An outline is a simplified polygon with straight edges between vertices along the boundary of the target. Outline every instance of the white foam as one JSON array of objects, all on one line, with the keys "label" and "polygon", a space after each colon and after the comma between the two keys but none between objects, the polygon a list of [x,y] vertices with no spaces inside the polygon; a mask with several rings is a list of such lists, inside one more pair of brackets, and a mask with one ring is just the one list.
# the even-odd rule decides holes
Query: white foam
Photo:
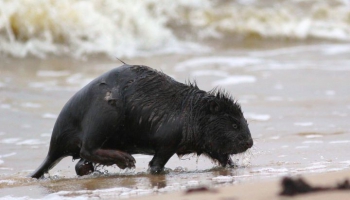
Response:
[{"label": "white foam", "polygon": [[74,74],[70,76],[66,79],[66,81],[68,84],[79,85],[77,86],[82,87],[84,86],[93,80],[91,79],[93,78],[87,78],[82,75],[84,74],[79,73],[75,73],[77,74]]},{"label": "white foam", "polygon": [[0,170],[4,170],[13,171],[15,169],[8,167],[0,167]]},{"label": "white foam", "polygon": [[276,140],[280,138],[280,136],[274,136],[270,137],[270,139]]},{"label": "white foam", "polygon": [[[276,6],[272,6],[268,3],[262,7],[257,1],[247,0],[229,3],[215,2],[207,0],[178,1],[164,0],[161,4],[157,0],[137,1],[108,1],[103,4],[99,1],[72,1],[68,0],[50,1],[35,0],[29,1],[14,0],[10,1],[0,1],[2,12],[0,28],[0,52],[14,56],[21,57],[32,55],[44,58],[47,54],[66,55],[83,58],[87,55],[94,54],[104,54],[111,57],[118,56],[137,56],[141,54],[167,53],[171,52],[184,53],[188,49],[198,51],[203,50],[202,39],[209,38],[221,42],[222,37],[232,37],[232,35],[254,36],[256,38],[295,38],[299,39],[316,38],[349,41],[350,37],[348,16],[350,12],[344,0],[333,4],[329,1],[311,1],[307,10],[300,9],[299,1],[285,1]],[[324,52],[329,54],[344,53],[349,52],[348,47],[342,46]],[[36,8],[39,12],[31,12],[31,8]],[[199,40],[197,43],[187,42]],[[275,53],[282,53],[278,49]],[[243,3],[250,6],[242,6]]]},{"label": "white foam", "polygon": [[346,164],[350,165],[350,160],[346,161],[342,161],[338,163]]},{"label": "white foam", "polygon": [[[11,1],[0,1],[0,6],[2,8],[2,20],[3,22],[0,26],[3,32],[0,36],[0,51],[17,57],[24,57],[28,55],[33,55],[43,58],[48,54],[62,55],[63,54],[81,58],[90,54],[104,54],[112,57],[116,56],[135,56],[144,53],[155,52],[170,52],[175,51],[182,52],[186,49],[195,46],[200,46],[184,42],[178,40],[167,25],[170,18],[176,18],[178,9],[193,9],[199,6],[203,7],[206,3],[203,1],[195,0],[196,4],[191,3],[184,1],[168,1],[160,4],[157,0],[141,1],[109,1],[103,4],[98,1],[72,1],[68,0],[54,1],[44,1],[38,0],[28,1],[15,0]],[[39,12],[30,12],[33,7],[37,8]],[[24,38],[28,39],[18,39],[17,34]]]},{"label": "white foam", "polygon": [[346,113],[335,111],[334,112],[333,110],[332,115],[334,115],[342,117],[346,117],[349,115]]},{"label": "white foam", "polygon": [[2,104],[1,103],[0,108],[5,109],[10,109],[11,107],[11,105],[9,104]]},{"label": "white foam", "polygon": [[188,186],[182,185],[179,184],[179,183],[175,183],[171,185],[167,185],[167,186],[163,188],[160,188],[156,191],[162,193],[168,192],[175,191],[177,191],[183,189],[184,189]]},{"label": "white foam", "polygon": [[54,114],[50,113],[46,113],[42,115],[42,118],[49,119],[56,119],[58,116]]},{"label": "white foam", "polygon": [[309,138],[319,138],[324,136],[321,135],[307,135],[304,137]]},{"label": "white foam", "polygon": [[188,186],[195,186],[199,185],[199,181],[193,180],[189,181],[187,183]]},{"label": "white foam", "polygon": [[309,167],[306,167],[307,170],[311,170],[325,168],[328,166],[324,165],[317,164]]},{"label": "white foam", "polygon": [[151,157],[153,156],[139,154],[137,154],[133,155],[134,158],[145,159],[153,158]]},{"label": "white foam", "polygon": [[240,99],[249,100],[253,100],[257,99],[257,96],[255,95],[244,95],[240,96]]},{"label": "white foam", "polygon": [[0,167],[0,170],[6,170],[13,171],[15,169],[11,168],[5,167]]},{"label": "white foam", "polygon": [[16,145],[35,145],[41,144],[45,143],[37,139],[27,139],[29,140],[24,140],[16,143]]},{"label": "white foam", "polygon": [[325,94],[328,96],[333,96],[337,93],[333,90],[328,90],[324,92],[326,93]]},{"label": "white foam", "polygon": [[37,72],[37,76],[42,77],[59,77],[66,76],[70,74],[70,72],[65,70],[63,71],[55,71],[45,70],[41,70]]},{"label": "white foam", "polygon": [[16,155],[16,152],[11,152],[13,153],[3,154],[5,155],[0,155],[0,158],[10,157]]},{"label": "white foam", "polygon": [[264,98],[268,101],[282,101],[283,99],[283,97],[275,96],[271,96],[266,98]]},{"label": "white foam", "polygon": [[257,172],[261,172],[276,173],[283,173],[283,174],[287,172],[288,172],[290,171],[286,168],[274,168],[268,167],[266,168],[261,168],[257,170]]},{"label": "white foam", "polygon": [[233,177],[231,176],[219,176],[212,178],[213,181],[217,183],[226,183],[233,182]]},{"label": "white foam", "polygon": [[329,144],[341,144],[350,143],[350,140],[339,140],[335,141],[330,141]]},{"label": "white foam", "polygon": [[23,107],[32,108],[40,108],[41,106],[41,105],[37,103],[27,102],[20,105]]},{"label": "white foam", "polygon": [[236,75],[234,76],[230,76],[221,80],[215,81],[211,84],[214,86],[229,85],[230,85],[246,83],[252,83],[256,82],[256,77],[247,75],[239,75],[241,76]]},{"label": "white foam", "polygon": [[266,64],[265,62],[263,66],[259,66],[253,67],[251,68],[256,71],[267,70],[271,71],[272,70],[279,70],[277,71],[284,70],[292,70],[300,68],[300,66],[295,64],[289,63],[272,62],[267,62]]},{"label": "white foam", "polygon": [[[5,183],[7,185],[12,185],[17,181],[11,180],[0,180],[0,184],[4,184]],[[0,162],[0,164],[1,164],[1,163]]]},{"label": "white foam", "polygon": [[309,148],[309,146],[296,146],[295,149],[302,149]]},{"label": "white foam", "polygon": [[[68,197],[60,196],[56,194],[52,194],[45,196],[41,199],[50,200],[86,200],[90,198],[82,196],[72,197]],[[9,196],[0,197],[0,200],[37,200],[37,198],[33,198],[26,196],[16,197],[8,195]]]},{"label": "white foam", "polygon": [[240,166],[246,167],[251,166],[251,161],[253,154],[252,154],[250,149],[249,148],[246,152],[238,154],[232,155],[231,158],[234,162]]},{"label": "white foam", "polygon": [[33,127],[29,124],[23,124],[22,123],[21,128],[23,128],[27,129]]},{"label": "white foam", "polygon": [[321,144],[325,142],[318,140],[311,140],[309,141],[304,141],[301,143],[306,144]]},{"label": "white foam", "polygon": [[192,76],[196,77],[201,76],[213,76],[224,77],[228,77],[229,75],[230,74],[224,71],[216,70],[199,70],[192,72],[191,75]]},{"label": "white foam", "polygon": [[7,139],[2,139],[0,142],[1,143],[7,144],[11,144],[16,142],[20,140],[22,138],[5,138]]},{"label": "white foam", "polygon": [[29,83],[29,87],[36,88],[45,88],[43,89],[49,88],[51,89],[52,87],[57,86],[57,81],[55,80],[50,80],[52,81],[38,82],[33,82]]},{"label": "white foam", "polygon": [[313,122],[295,122],[294,125],[297,126],[312,126],[313,124]]},{"label": "white foam", "polygon": [[39,135],[42,137],[51,137],[51,133],[43,133]]},{"label": "white foam", "polygon": [[0,160],[0,165],[4,163],[4,161],[2,160]]},{"label": "white foam", "polygon": [[344,53],[350,53],[350,46],[348,45],[332,45],[327,48],[323,48],[322,50],[324,54],[329,55],[334,55]]},{"label": "white foam", "polygon": [[246,113],[243,115],[247,118],[246,119],[257,121],[267,121],[271,118],[270,115],[266,114],[249,113]]},{"label": "white foam", "polygon": [[83,77],[84,76],[80,73],[77,73],[72,75],[66,79],[66,82],[71,84],[75,84],[79,82],[80,82]]},{"label": "white foam", "polygon": [[284,86],[281,84],[277,84],[273,87],[275,88],[273,89],[280,90],[284,89]]},{"label": "white foam", "polygon": [[217,65],[221,66],[225,68],[240,67],[242,67],[254,64],[261,63],[262,61],[261,59],[245,57],[201,57],[199,58],[195,58],[181,62],[176,65],[175,66],[175,70],[178,71],[184,71],[188,69],[199,68],[199,67],[208,66],[212,66],[210,67]]}]

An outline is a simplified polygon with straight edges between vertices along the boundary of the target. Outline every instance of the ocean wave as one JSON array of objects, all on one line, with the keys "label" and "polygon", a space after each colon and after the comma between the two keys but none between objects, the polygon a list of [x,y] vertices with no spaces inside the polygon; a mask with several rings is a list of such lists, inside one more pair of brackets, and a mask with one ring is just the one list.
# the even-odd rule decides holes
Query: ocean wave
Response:
[{"label": "ocean wave", "polygon": [[350,9],[348,1],[281,1],[281,3],[261,6],[261,5],[244,6],[235,4],[223,5],[219,8],[214,9],[207,11],[199,12],[197,18],[202,19],[197,23],[192,24],[205,29],[211,29],[207,33],[220,36],[224,35],[229,36],[240,34],[245,36],[267,38],[285,38],[304,39],[308,38],[329,39],[350,41]]},{"label": "ocean wave", "polygon": [[165,0],[161,1],[153,0],[122,0],[118,1],[110,0],[93,0],[89,1],[73,0],[48,1],[44,0],[0,0],[0,53],[17,57],[24,57],[31,55],[43,58],[48,55],[67,55],[78,58],[83,58],[88,55],[99,54],[115,57],[130,57],[134,56],[167,53],[179,53],[203,50],[206,39],[213,39],[219,43],[224,38],[232,39],[239,36],[259,38],[288,38],[299,39],[314,38],[350,41],[350,9],[348,1],[343,0],[333,1],[322,0],[316,1],[279,1],[279,3],[263,3],[256,1],[220,1],[198,0],[189,1],[181,0],[177,1]]},{"label": "ocean wave", "polygon": [[136,1],[130,0],[123,0],[119,1],[109,0],[94,0],[90,1],[72,0],[49,1],[43,0],[18,0],[8,1],[2,0],[0,3],[0,52],[18,57],[24,57],[28,55],[34,55],[40,57],[44,57],[48,54],[64,55],[68,54],[74,57],[80,57],[91,54],[105,54],[109,56],[133,56],[140,52],[155,51],[181,45],[181,44],[166,25],[170,16],[174,14],[176,7],[193,7],[198,0],[191,3],[186,3],[186,1],[178,1],[176,4],[171,1],[166,1],[159,3],[155,0]]}]

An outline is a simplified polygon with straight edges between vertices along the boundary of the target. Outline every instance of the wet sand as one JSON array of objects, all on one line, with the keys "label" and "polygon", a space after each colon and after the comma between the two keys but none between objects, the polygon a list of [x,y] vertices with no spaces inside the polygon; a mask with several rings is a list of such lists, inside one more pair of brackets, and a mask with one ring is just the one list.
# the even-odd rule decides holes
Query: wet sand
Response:
[{"label": "wet sand", "polygon": [[[281,184],[281,180],[277,179],[266,181],[259,181],[252,183],[246,183],[238,185],[233,186],[229,186],[217,188],[206,191],[188,193],[184,192],[178,192],[165,195],[151,196],[136,198],[131,199],[146,200],[168,199],[207,200],[223,199],[232,200],[254,199],[261,200],[268,200],[291,199],[290,197],[280,196],[282,189]],[[350,174],[350,170],[339,172],[330,172],[319,175],[307,175],[305,180],[308,183],[313,186],[324,187],[333,187],[337,184],[344,181],[345,179],[349,180]],[[350,190],[339,190],[335,191],[326,191],[295,195],[292,199],[299,200],[317,200],[340,199],[345,200],[349,198]]]},{"label": "wet sand", "polygon": [[43,60],[28,58],[20,60],[9,58],[1,58],[0,72],[0,198],[20,197],[33,198],[61,197],[84,198],[113,198],[166,193],[202,185],[219,188],[229,185],[249,184],[258,181],[265,181],[283,176],[338,171],[350,168],[350,127],[348,120],[350,113],[350,98],[349,87],[350,65],[348,44],[334,44],[330,43],[299,46],[267,48],[263,50],[225,50],[206,54],[168,55],[125,59],[126,63],[147,65],[163,71],[181,82],[196,79],[200,88],[208,91],[217,85],[230,92],[241,104],[245,115],[249,122],[251,131],[255,144],[251,150],[243,155],[238,155],[233,158],[241,166],[237,169],[216,168],[216,164],[204,157],[188,156],[180,159],[175,156],[168,162],[169,173],[158,176],[149,175],[146,169],[151,156],[136,155],[136,170],[122,171],[115,167],[99,168],[100,174],[83,177],[76,177],[74,170],[75,161],[68,157],[63,160],[42,180],[35,180],[25,177],[40,165],[46,155],[53,125],[58,114],[65,103],[76,91],[98,75],[121,64],[117,61],[101,58],[92,58],[87,61],[79,61],[66,58],[50,58]]}]

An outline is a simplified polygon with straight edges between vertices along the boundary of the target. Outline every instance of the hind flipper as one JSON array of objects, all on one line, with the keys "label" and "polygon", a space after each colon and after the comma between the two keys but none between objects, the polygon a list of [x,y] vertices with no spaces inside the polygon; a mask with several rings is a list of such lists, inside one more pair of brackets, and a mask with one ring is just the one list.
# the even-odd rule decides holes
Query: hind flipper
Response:
[{"label": "hind flipper", "polygon": [[30,177],[39,179],[40,178],[52,168],[64,157],[54,158],[52,158],[48,156],[47,156],[40,166],[40,167],[36,169],[33,173],[29,175]]},{"label": "hind flipper", "polygon": [[120,128],[117,124],[122,124],[124,119],[123,102],[120,96],[118,96],[119,90],[114,88],[107,92],[105,97],[106,103],[100,102],[95,103],[91,106],[89,111],[86,115],[82,125],[84,127],[83,132],[82,142],[80,152],[80,157],[84,159],[92,162],[97,164],[108,165],[106,166],[115,164],[122,169],[127,168],[131,168],[135,167],[135,159],[128,153],[117,149],[117,147],[109,148],[104,147],[104,144],[111,138],[119,134]]}]

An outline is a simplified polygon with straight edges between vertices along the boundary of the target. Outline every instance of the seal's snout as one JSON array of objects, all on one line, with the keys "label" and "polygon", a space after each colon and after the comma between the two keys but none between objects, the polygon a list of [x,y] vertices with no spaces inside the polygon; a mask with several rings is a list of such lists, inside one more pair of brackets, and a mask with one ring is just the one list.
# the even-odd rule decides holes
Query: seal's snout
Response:
[{"label": "seal's snout", "polygon": [[252,147],[253,146],[253,142],[252,138],[249,138],[245,143],[245,145],[247,149]]}]

